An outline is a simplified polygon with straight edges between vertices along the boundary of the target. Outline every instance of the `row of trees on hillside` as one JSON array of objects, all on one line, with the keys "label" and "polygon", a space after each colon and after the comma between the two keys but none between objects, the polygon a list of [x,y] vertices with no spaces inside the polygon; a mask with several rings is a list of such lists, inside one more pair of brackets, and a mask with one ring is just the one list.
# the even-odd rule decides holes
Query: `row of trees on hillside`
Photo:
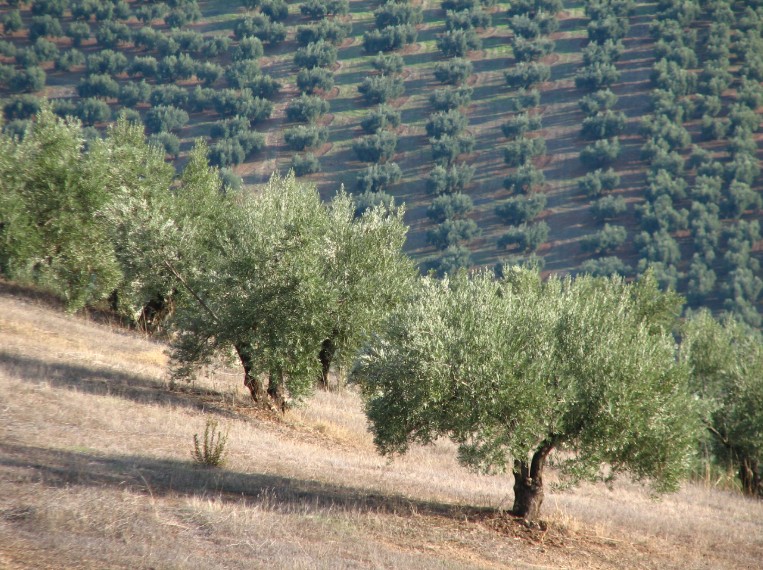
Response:
[{"label": "row of trees on hillside", "polygon": [[[7,30],[26,33],[33,45],[24,48],[23,35],[2,42],[3,55],[15,58],[16,66],[4,65],[0,70],[11,90],[34,92],[44,87],[44,76],[33,67],[52,60],[55,74],[83,70],[84,75],[77,86],[77,98],[55,99],[54,108],[60,116],[76,116],[86,124],[102,126],[120,115],[142,120],[172,158],[180,152],[179,134],[189,120],[189,115],[212,111],[218,114],[219,120],[209,131],[215,142],[210,148],[210,160],[222,167],[233,167],[263,146],[263,136],[256,134],[242,133],[230,128],[230,122],[248,121],[247,130],[273,112],[270,100],[279,92],[280,84],[261,70],[258,62],[264,54],[264,44],[277,43],[286,4],[273,0],[248,7],[256,10],[234,23],[232,37],[227,34],[204,35],[196,30],[180,28],[199,19],[200,11],[196,2],[159,2],[150,6],[115,3],[62,3],[62,9],[52,10],[32,2],[28,12],[9,11],[2,20]],[[19,107],[6,112],[7,131],[22,135],[35,109],[28,108],[23,116],[18,113]],[[87,135],[92,139],[96,133],[92,128]],[[11,106],[24,95],[10,100]]]},{"label": "row of trees on hillside", "polygon": [[371,63],[374,72],[363,80],[356,88],[369,110],[359,123],[364,135],[353,143],[353,149],[358,159],[369,164],[366,168],[360,171],[356,178],[356,189],[358,193],[358,212],[379,204],[392,204],[393,198],[387,191],[402,179],[403,173],[398,164],[393,160],[398,144],[397,128],[401,125],[401,114],[393,105],[394,100],[402,96],[405,91],[403,75],[404,69],[404,59],[398,52],[411,43],[415,42],[417,36],[416,25],[422,22],[422,8],[407,2],[388,2],[381,4],[374,12],[375,28],[364,33],[363,40],[363,49],[368,56],[372,56]]},{"label": "row of trees on hillside", "polygon": [[329,112],[330,106],[326,97],[334,85],[332,66],[337,62],[337,47],[351,32],[351,23],[336,17],[348,14],[349,4],[345,2],[307,2],[299,6],[301,13],[311,20],[310,24],[297,26],[296,37],[299,47],[293,57],[294,66],[299,70],[296,79],[297,87],[301,92],[301,96],[291,101],[286,108],[287,119],[294,122],[305,123],[288,129],[284,133],[284,139],[290,150],[302,152],[293,156],[291,166],[297,177],[319,172],[321,167],[318,158],[310,151],[319,147],[328,140],[328,129],[318,123],[319,118]]},{"label": "row of trees on hillside", "polygon": [[171,357],[176,378],[186,377],[218,356],[236,356],[253,399],[283,408],[324,380],[331,365],[352,366],[351,379],[360,385],[378,449],[385,453],[404,452],[413,442],[430,443],[443,434],[458,443],[461,462],[484,471],[508,466],[514,472],[515,513],[531,521],[539,517],[544,491],[544,469],[555,451],[561,471],[572,480],[602,478],[628,470],[636,479],[652,479],[657,490],[673,489],[690,468],[699,442],[715,457],[735,460],[745,491],[760,494],[761,412],[763,345],[760,334],[733,320],[718,322],[707,313],[692,316],[681,330],[682,344],[673,335],[682,301],[674,292],[661,292],[649,273],[631,284],[619,278],[540,278],[539,272],[511,267],[500,279],[484,271],[470,276],[465,271],[443,280],[417,277],[411,262],[401,252],[406,230],[399,211],[376,207],[357,217],[353,200],[342,192],[325,204],[313,189],[291,178],[274,178],[258,193],[223,192],[217,169],[209,167],[205,146],[199,142],[179,178],[135,125],[123,119],[85,150],[80,124],[63,121],[44,108],[25,140],[0,136],[0,268],[5,277],[42,285],[63,296],[71,309],[109,299],[115,308],[145,316],[148,305],[171,307],[164,324],[171,329]]},{"label": "row of trees on hillside", "polygon": [[[643,230],[638,239],[642,252],[641,271],[648,264],[654,265],[664,283],[674,286],[686,277],[686,289],[691,303],[702,304],[717,296],[724,299],[724,308],[733,311],[752,324],[760,325],[760,314],[755,305],[763,289],[763,281],[756,277],[760,264],[749,252],[760,236],[758,223],[743,220],[746,211],[759,209],[763,202],[753,186],[760,173],[756,158],[757,146],[753,136],[760,126],[756,111],[763,99],[760,83],[754,80],[756,66],[744,64],[748,50],[735,48],[737,38],[744,45],[760,36],[760,22],[745,12],[745,31],[733,38],[731,31],[737,16],[729,2],[717,2],[707,8],[713,24],[707,29],[702,63],[696,56],[697,29],[690,28],[702,12],[699,2],[686,2],[686,9],[678,14],[670,3],[661,3],[658,19],[652,27],[661,58],[654,64],[653,79],[655,87],[653,98],[654,114],[643,124],[648,140],[642,152],[651,163],[647,201],[639,210]],[[695,145],[688,161],[683,157],[693,138],[685,126],[694,123],[699,118],[699,137],[706,141],[727,140],[728,157]],[[694,252],[686,274],[681,265],[681,251],[674,233],[688,229],[692,233]],[[740,76],[736,81],[727,70],[734,56],[739,64]],[[726,251],[721,260],[715,253],[721,248]],[[691,72],[701,63],[701,72]],[[731,87],[735,95],[727,94]]]},{"label": "row of trees on hillside", "polygon": [[480,234],[477,224],[469,215],[473,209],[473,203],[467,191],[475,170],[463,158],[474,149],[475,139],[467,130],[468,120],[464,112],[471,102],[472,90],[467,83],[473,72],[473,65],[467,57],[468,52],[482,47],[479,32],[490,25],[491,17],[485,10],[486,2],[466,2],[445,0],[440,4],[445,13],[445,30],[437,36],[436,45],[445,59],[435,64],[433,76],[441,85],[432,92],[429,100],[432,111],[425,125],[434,163],[427,181],[427,193],[433,197],[426,213],[433,226],[427,232],[428,242],[439,250],[439,258],[430,266],[441,275],[453,273],[472,264],[471,255],[466,243]]},{"label": "row of trees on hillside", "polygon": [[514,113],[502,127],[502,132],[509,141],[504,148],[504,163],[512,170],[503,181],[503,185],[512,195],[495,207],[495,213],[510,228],[498,240],[498,248],[514,248],[520,256],[531,255],[534,264],[540,266],[543,261],[533,253],[548,239],[549,228],[547,222],[537,219],[546,206],[546,197],[542,190],[545,179],[542,171],[533,162],[546,153],[545,141],[538,131],[542,128],[542,114],[536,108],[540,103],[539,84],[550,80],[551,68],[542,59],[554,52],[555,44],[548,36],[558,29],[557,14],[561,8],[561,2],[528,0],[512,4],[508,11],[510,28],[513,34],[512,45],[516,64],[504,73],[507,86],[515,92],[511,109]]},{"label": "row of trees on hillside", "polygon": [[591,201],[591,212],[598,223],[604,225],[601,229],[584,237],[581,244],[582,248],[596,256],[584,263],[583,270],[595,275],[626,274],[630,269],[614,253],[627,240],[627,232],[624,226],[612,223],[627,210],[624,198],[615,194],[620,179],[613,167],[621,152],[619,136],[625,128],[626,120],[624,113],[616,110],[617,97],[610,89],[619,80],[620,74],[615,65],[622,55],[623,47],[622,40],[629,30],[629,17],[633,7],[633,1],[601,2],[586,2],[585,11],[590,20],[587,26],[588,44],[583,50],[583,67],[575,74],[575,85],[587,94],[578,102],[585,116],[581,126],[581,136],[589,142],[580,152],[580,160],[589,172],[578,181],[579,188]]}]

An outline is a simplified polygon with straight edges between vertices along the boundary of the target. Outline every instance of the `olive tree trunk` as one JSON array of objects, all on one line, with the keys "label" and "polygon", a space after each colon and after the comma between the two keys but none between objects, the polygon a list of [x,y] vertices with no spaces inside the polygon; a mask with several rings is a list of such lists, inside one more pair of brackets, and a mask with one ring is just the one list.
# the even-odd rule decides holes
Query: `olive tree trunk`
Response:
[{"label": "olive tree trunk", "polygon": [[253,358],[251,352],[251,347],[243,344],[236,344],[235,349],[244,370],[244,385],[250,392],[252,399],[256,402],[261,403],[265,401],[267,394],[262,378],[257,374],[253,374]]},{"label": "olive tree trunk", "polygon": [[761,478],[758,461],[756,459],[744,456],[740,462],[739,471],[739,476],[744,494],[752,496],[763,496],[763,482]]},{"label": "olive tree trunk", "polygon": [[323,341],[319,355],[319,359],[321,366],[321,375],[319,379],[319,386],[325,390],[329,389],[329,382],[328,378],[330,369],[336,349],[333,338],[328,338]]},{"label": "olive tree trunk", "polygon": [[280,369],[269,373],[269,380],[267,389],[267,393],[270,399],[270,403],[279,411],[283,413],[287,408],[287,402],[286,389],[283,372]]},{"label": "olive tree trunk", "polygon": [[514,504],[511,512],[516,516],[521,517],[530,522],[534,522],[539,518],[541,506],[544,498],[543,473],[547,456],[553,448],[553,444],[544,442],[534,454],[529,465],[527,461],[521,460],[515,460],[513,469],[514,481]]}]

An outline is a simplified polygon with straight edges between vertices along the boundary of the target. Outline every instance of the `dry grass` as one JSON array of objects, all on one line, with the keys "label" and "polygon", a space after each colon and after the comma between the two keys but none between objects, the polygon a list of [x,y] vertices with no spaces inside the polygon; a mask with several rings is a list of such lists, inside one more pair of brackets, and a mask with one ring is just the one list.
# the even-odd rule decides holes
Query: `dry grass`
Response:
[{"label": "dry grass", "polygon": [[[233,371],[225,371],[171,392],[165,382],[165,359],[162,345],[111,327],[68,316],[7,292],[0,296],[0,547],[0,568],[705,568],[756,568],[763,557],[763,504],[696,485],[656,502],[639,486],[619,482],[612,491],[598,484],[548,495],[544,506],[549,525],[547,532],[525,529],[495,511],[511,505],[511,479],[474,475],[456,464],[452,445],[444,442],[391,461],[376,455],[355,392],[319,393],[303,408],[278,421],[252,408]],[[214,417],[229,434],[229,456],[222,470],[195,467],[190,455],[193,433],[202,433],[207,417]]]}]

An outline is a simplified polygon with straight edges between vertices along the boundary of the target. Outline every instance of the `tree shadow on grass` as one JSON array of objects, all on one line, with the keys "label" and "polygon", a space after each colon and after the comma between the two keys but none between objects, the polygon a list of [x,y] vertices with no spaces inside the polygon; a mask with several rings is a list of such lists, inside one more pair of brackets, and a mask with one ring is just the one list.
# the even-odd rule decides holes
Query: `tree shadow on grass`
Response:
[{"label": "tree shadow on grass", "polygon": [[236,472],[222,468],[205,468],[188,462],[131,455],[112,455],[45,448],[0,442],[0,471],[29,476],[52,488],[89,487],[123,489],[156,497],[161,496],[214,497],[226,502],[252,504],[265,503],[270,508],[291,512],[319,511],[327,509],[354,512],[388,513],[402,515],[415,513],[459,520],[483,513],[494,512],[494,509],[455,505],[409,498],[401,495],[377,493],[366,489],[313,480],[269,474]]},{"label": "tree shadow on grass", "polygon": [[180,407],[190,409],[211,411],[227,417],[236,417],[240,416],[219,402],[225,397],[221,392],[185,385],[173,391],[166,390],[163,381],[143,375],[95,365],[73,364],[40,359],[4,351],[0,351],[0,370],[12,377],[28,383],[46,383],[54,387],[68,389],[93,395],[118,397],[141,404],[157,404],[169,407]]}]

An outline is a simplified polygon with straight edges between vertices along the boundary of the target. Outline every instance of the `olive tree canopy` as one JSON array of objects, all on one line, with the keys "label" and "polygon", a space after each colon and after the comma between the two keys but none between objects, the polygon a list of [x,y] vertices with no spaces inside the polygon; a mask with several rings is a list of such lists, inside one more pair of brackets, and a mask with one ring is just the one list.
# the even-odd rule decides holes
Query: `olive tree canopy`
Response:
[{"label": "olive tree canopy", "polygon": [[703,422],[710,435],[715,458],[721,462],[729,462],[736,465],[742,489],[748,495],[763,495],[763,337],[760,332],[728,316],[720,321],[713,318],[709,311],[703,309],[688,319],[683,329],[682,356],[691,368],[691,390],[700,397],[704,405]]},{"label": "olive tree canopy", "polygon": [[632,286],[617,278],[551,278],[543,283],[535,271],[515,268],[499,280],[484,272],[470,278],[464,272],[444,281],[425,278],[415,300],[390,316],[386,328],[364,347],[352,371],[352,379],[361,385],[377,448],[384,454],[404,453],[412,443],[427,444],[446,435],[459,445],[459,459],[467,465],[487,471],[511,467],[515,480],[514,513],[531,520],[537,517],[543,497],[543,470],[550,452],[560,450],[559,466],[572,480],[599,477],[606,462],[610,476],[628,470],[635,479],[651,479],[657,491],[675,489],[688,463],[696,431],[692,406],[687,387],[687,368],[676,360],[676,345],[669,329],[680,308],[680,296],[660,292],[650,275]]}]

